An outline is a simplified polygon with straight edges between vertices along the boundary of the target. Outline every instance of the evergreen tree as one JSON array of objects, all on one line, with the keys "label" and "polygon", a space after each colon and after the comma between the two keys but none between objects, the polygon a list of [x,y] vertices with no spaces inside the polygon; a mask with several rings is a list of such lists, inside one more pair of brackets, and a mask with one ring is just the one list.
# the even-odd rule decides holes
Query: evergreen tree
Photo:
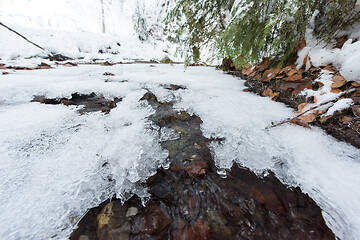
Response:
[{"label": "evergreen tree", "polygon": [[199,61],[201,47],[212,43],[218,39],[226,27],[226,19],[229,14],[234,1],[235,0],[215,0],[211,1],[205,0],[177,0],[172,2],[174,3],[168,14],[167,23],[171,25],[174,30],[175,35],[172,39],[181,45],[183,54],[185,55],[187,62],[191,61],[190,56],[192,56],[194,62]]},{"label": "evergreen tree", "polygon": [[254,63],[259,61],[264,57],[268,57],[272,60],[278,60],[277,64],[283,65],[294,59],[298,44],[304,39],[306,31],[313,22],[315,36],[321,41],[330,41],[338,32],[351,26],[360,19],[360,13],[355,8],[356,0],[308,0],[304,1],[284,0],[218,0],[214,1],[208,0],[173,0],[173,6],[168,15],[168,24],[173,24],[177,38],[173,39],[181,43],[186,56],[192,55],[195,62],[199,56],[199,48],[210,43],[215,47],[211,49],[221,57],[227,57],[233,60],[237,65],[241,66],[247,63]]}]

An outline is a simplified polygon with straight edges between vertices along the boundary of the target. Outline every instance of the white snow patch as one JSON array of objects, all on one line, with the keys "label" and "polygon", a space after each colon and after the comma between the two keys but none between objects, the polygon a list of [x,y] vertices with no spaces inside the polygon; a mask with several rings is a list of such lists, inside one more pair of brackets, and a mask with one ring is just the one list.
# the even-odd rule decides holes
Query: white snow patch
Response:
[{"label": "white snow patch", "polygon": [[[229,168],[235,162],[252,170],[260,175],[270,170],[282,181],[289,186],[298,186],[318,203],[328,224],[340,239],[355,239],[360,233],[360,189],[355,186],[360,186],[360,150],[330,137],[317,128],[310,130],[291,125],[265,130],[270,124],[293,116],[293,111],[282,104],[244,92],[243,81],[207,67],[190,67],[184,72],[184,66],[133,64],[105,67],[99,66],[61,67],[49,70],[27,71],[15,71],[8,75],[0,75],[0,169],[1,173],[0,200],[0,238],[13,239],[33,239],[66,238],[74,226],[70,219],[78,220],[88,208],[93,207],[114,194],[125,199],[135,193],[146,198],[146,189],[140,188],[137,184],[153,174],[158,167],[168,168],[167,152],[161,149],[159,142],[165,139],[176,139],[176,133],[156,127],[146,118],[154,112],[146,103],[138,101],[148,89],[158,95],[159,99],[178,100],[175,107],[197,115],[203,119],[202,130],[206,137],[226,138],[222,144],[212,143],[211,146],[216,164],[220,169]],[[68,96],[75,92],[90,93],[94,91],[109,98],[120,97],[125,99],[109,114],[93,113],[78,115],[76,107],[56,106],[30,102],[34,95],[45,95],[50,98]],[[167,84],[185,85],[187,90],[171,91],[163,88]],[[104,71],[116,74],[109,81],[105,81]],[[114,179],[109,183],[108,178]]]},{"label": "white snow patch", "polygon": [[344,98],[346,99],[341,99],[336,102],[333,106],[329,108],[326,114],[326,116],[332,115],[333,114],[337,111],[338,111],[349,108],[353,103],[353,100],[348,98]]},{"label": "white snow patch", "polygon": [[[182,60],[173,56],[176,50],[176,46],[157,36],[150,37],[147,41],[141,42],[134,28],[133,18],[137,4],[130,0],[113,1],[103,0],[80,0],[76,1],[64,0],[51,1],[43,0],[0,0],[0,21],[17,31],[46,50],[45,52],[27,42],[19,36],[0,26],[0,57],[3,63],[10,65],[33,66],[40,61],[37,57],[44,57],[50,52],[61,54],[75,59],[81,58],[82,63],[97,60],[108,60],[114,62],[134,60],[160,60],[168,55],[173,60],[178,61]],[[153,22],[162,18],[156,11],[159,0],[149,0],[145,1],[139,0],[154,14],[144,16],[150,23],[156,24]],[[101,14],[104,9],[104,16]]]},{"label": "white snow patch", "polygon": [[360,61],[360,41],[352,42],[356,39],[360,37],[360,24],[357,24],[343,34],[349,36],[349,40],[345,43],[341,49],[337,48],[333,49],[330,43],[327,47],[324,43],[318,43],[318,40],[313,37],[313,31],[308,29],[306,36],[307,46],[297,53],[299,57],[297,61],[298,66],[302,66],[304,58],[308,55],[310,58],[312,64],[317,67],[324,66],[330,64],[336,67],[345,78],[346,80],[351,81],[355,81],[360,82],[360,68],[357,66]]}]

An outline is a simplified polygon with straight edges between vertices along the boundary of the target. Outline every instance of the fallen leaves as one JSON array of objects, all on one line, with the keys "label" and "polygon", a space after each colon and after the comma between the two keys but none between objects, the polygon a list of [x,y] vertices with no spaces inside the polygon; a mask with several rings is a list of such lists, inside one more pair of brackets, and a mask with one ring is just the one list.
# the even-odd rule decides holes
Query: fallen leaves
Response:
[{"label": "fallen leaves", "polygon": [[254,67],[251,65],[246,68],[242,69],[242,74],[247,76],[248,75],[249,75],[254,71],[255,67]]},{"label": "fallen leaves", "polygon": [[333,89],[329,92],[337,94],[342,92],[343,91],[338,88],[331,88]]},{"label": "fallen leaves", "polygon": [[290,76],[286,78],[286,81],[297,81],[302,79],[302,75],[298,74],[297,74]]},{"label": "fallen leaves", "polygon": [[198,161],[196,162],[191,164],[184,169],[188,174],[191,177],[196,178],[196,177],[205,175],[208,168],[206,161]]},{"label": "fallen leaves", "polygon": [[301,113],[304,109],[305,107],[309,105],[309,103],[302,103],[298,105],[298,111],[295,113]]},{"label": "fallen leaves", "polygon": [[334,88],[339,88],[346,84],[347,82],[347,80],[340,74],[336,75],[334,75],[332,79],[333,83],[331,86],[334,90]]},{"label": "fallen leaves", "polygon": [[359,118],[360,116],[360,106],[352,106],[352,111],[355,116],[355,117]]},{"label": "fallen leaves", "polygon": [[116,75],[110,72],[106,72],[102,74],[105,76],[114,76]]},{"label": "fallen leaves", "polygon": [[334,73],[338,72],[336,68],[334,66],[330,65],[327,65],[325,66],[321,69],[328,71],[332,73]]},{"label": "fallen leaves", "polygon": [[281,93],[277,92],[274,93],[272,89],[268,88],[267,89],[263,91],[262,96],[265,97],[269,97],[274,101],[276,101],[277,97],[278,98],[280,94]]},{"label": "fallen leaves", "polygon": [[360,83],[358,82],[352,82],[351,85],[355,87],[360,87]]},{"label": "fallen leaves", "polygon": [[48,64],[47,64],[43,62],[39,65],[38,66],[36,69],[52,69],[53,67]]},{"label": "fallen leaves", "polygon": [[256,71],[259,72],[261,72],[267,69],[268,67],[269,62],[269,58],[264,58],[262,62],[258,65],[258,67]]}]

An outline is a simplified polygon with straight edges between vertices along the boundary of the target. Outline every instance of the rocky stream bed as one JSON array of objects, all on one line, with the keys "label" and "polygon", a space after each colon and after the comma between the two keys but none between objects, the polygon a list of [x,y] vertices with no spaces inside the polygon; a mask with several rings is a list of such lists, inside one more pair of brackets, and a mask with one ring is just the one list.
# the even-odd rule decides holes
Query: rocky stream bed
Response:
[{"label": "rocky stream bed", "polygon": [[[212,140],[222,143],[223,139],[208,139],[203,136],[201,129],[202,120],[197,115],[191,115],[184,111],[177,111],[173,109],[173,102],[160,102],[154,94],[149,91],[143,96],[142,101],[147,101],[156,111],[149,119],[169,135],[167,139],[161,142],[162,147],[168,150],[170,163],[169,168],[158,169],[157,173],[143,184],[151,195],[144,206],[141,199],[135,196],[123,203],[118,199],[109,199],[98,206],[89,210],[80,222],[69,238],[72,240],[119,239],[200,239],[335,239],[334,234],[326,225],[322,216],[321,210],[310,197],[302,193],[299,188],[287,188],[270,172],[266,177],[260,178],[247,169],[234,165],[230,171],[219,171],[215,165],[208,145]],[[45,103],[59,104],[76,103],[77,99],[85,99],[73,94],[73,99],[64,99],[60,101],[50,101],[38,96],[35,100]],[[113,103],[120,100],[115,99],[103,102],[97,110],[107,108],[106,112],[117,105]],[[174,91],[185,87],[173,85],[167,87]],[[93,95],[86,98],[100,100]]]}]

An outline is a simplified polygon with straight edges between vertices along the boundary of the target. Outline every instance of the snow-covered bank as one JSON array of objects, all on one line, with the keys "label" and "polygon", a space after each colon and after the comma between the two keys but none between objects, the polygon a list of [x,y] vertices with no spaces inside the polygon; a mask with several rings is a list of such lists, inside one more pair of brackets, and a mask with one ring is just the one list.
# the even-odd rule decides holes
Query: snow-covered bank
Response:
[{"label": "snow-covered bank", "polygon": [[[205,135],[227,139],[221,144],[212,144],[216,164],[222,168],[229,168],[234,161],[260,174],[271,169],[288,186],[299,186],[323,208],[326,221],[337,236],[343,239],[355,239],[360,233],[359,205],[360,198],[358,173],[360,169],[360,150],[335,140],[316,128],[311,130],[295,126],[281,126],[268,131],[263,129],[275,122],[294,115],[292,111],[281,104],[242,91],[244,82],[210,68],[188,68],[185,73],[183,66],[133,64],[107,67],[97,66],[61,67],[57,69],[33,71],[18,71],[5,75],[0,75],[0,160],[1,180],[0,193],[0,225],[0,238],[13,239],[25,238],[29,239],[66,238],[77,220],[84,214],[87,208],[96,206],[113,193],[122,198],[126,192],[138,191],[139,196],[145,194],[134,182],[145,179],[166,161],[167,153],[160,148],[158,129],[145,118],[154,112],[149,106],[138,101],[148,88],[161,100],[177,100],[176,107],[197,114],[204,121],[202,128]],[[34,95],[45,95],[50,98],[69,97],[73,92],[88,93],[94,91],[107,97],[124,97],[123,101],[107,116],[97,112],[79,116],[75,108],[62,105],[45,105],[30,102]],[[175,94],[161,85],[170,84],[186,85],[187,90],[178,90]],[[103,72],[111,72],[116,76],[103,76]],[[115,180],[111,184],[106,180],[108,175]]]},{"label": "snow-covered bank", "polygon": [[[110,60],[115,62],[137,60],[160,60],[166,56],[170,56],[174,60],[180,60],[173,56],[176,50],[176,46],[158,37],[160,29],[156,29],[156,25],[161,18],[157,5],[160,2],[156,0],[135,2],[130,0],[116,1],[85,0],[77,1],[62,0],[58,1],[47,1],[41,0],[19,1],[0,0],[0,21],[42,47],[46,50],[45,52],[37,48],[4,27],[0,26],[0,62],[11,65],[33,66],[41,60],[34,57],[45,57],[49,51],[78,59],[83,62],[93,61],[98,59],[105,60]],[[153,30],[152,35],[145,41],[140,41],[138,34],[134,28],[134,19],[136,11],[139,11],[138,4],[141,6],[141,10],[146,7],[147,11],[141,13]]]}]

